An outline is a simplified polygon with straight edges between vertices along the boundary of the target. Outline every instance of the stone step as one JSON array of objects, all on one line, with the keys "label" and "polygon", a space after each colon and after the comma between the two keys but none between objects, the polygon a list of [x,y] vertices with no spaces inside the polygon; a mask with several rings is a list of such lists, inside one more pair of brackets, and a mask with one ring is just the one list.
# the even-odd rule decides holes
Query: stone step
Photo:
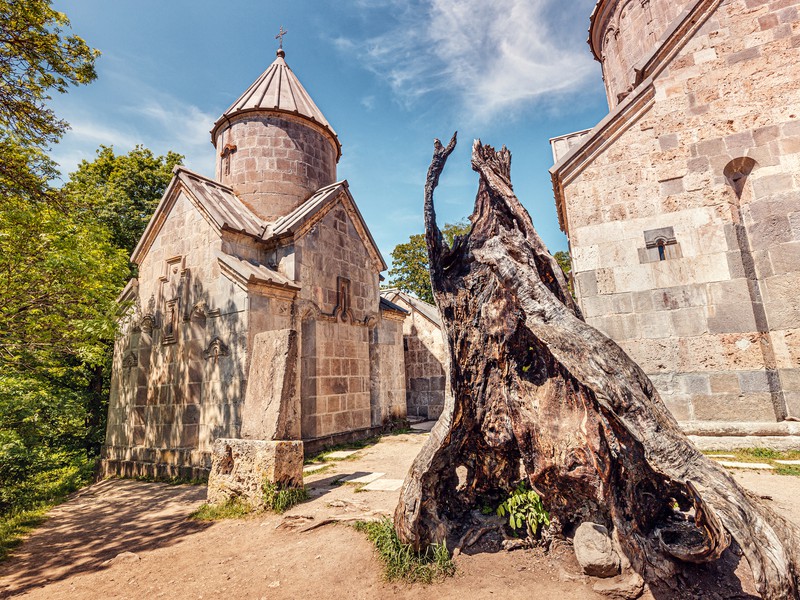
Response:
[{"label": "stone step", "polygon": [[379,479],[368,484],[362,488],[363,490],[374,491],[395,491],[400,489],[403,483],[403,479]]},{"label": "stone step", "polygon": [[800,465],[800,460],[776,460],[773,462],[783,465]]},{"label": "stone step", "polygon": [[385,475],[386,473],[376,472],[374,473],[368,473],[364,475],[358,477],[352,478],[345,478],[345,482],[349,483],[362,484],[368,484],[379,479]]},{"label": "stone step", "polygon": [[357,450],[341,450],[335,451],[329,453],[325,455],[325,458],[331,460],[342,460],[347,458],[359,451]]},{"label": "stone step", "polygon": [[746,462],[724,461],[720,460],[719,464],[728,468],[747,469],[768,470],[772,470],[775,468],[773,466],[765,463],[750,463]]},{"label": "stone step", "polygon": [[325,468],[330,465],[323,463],[316,463],[314,464],[307,465],[303,467],[303,474],[310,474]]}]

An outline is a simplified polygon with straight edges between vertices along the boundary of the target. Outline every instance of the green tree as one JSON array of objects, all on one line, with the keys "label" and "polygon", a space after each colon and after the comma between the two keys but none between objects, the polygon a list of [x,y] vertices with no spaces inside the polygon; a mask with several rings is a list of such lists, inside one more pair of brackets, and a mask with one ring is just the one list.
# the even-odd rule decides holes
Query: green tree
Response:
[{"label": "green tree", "polygon": [[569,275],[571,272],[571,258],[568,252],[564,251],[558,251],[553,255],[556,260],[567,278],[569,279]]},{"label": "green tree", "polygon": [[58,118],[47,104],[52,92],[65,93],[71,85],[87,84],[96,78],[94,63],[100,52],[91,48],[79,36],[68,34],[69,22],[65,15],[53,9],[49,0],[0,0],[0,132],[0,201],[12,196],[41,200],[50,199],[48,183],[55,171],[55,164],[44,152],[50,144],[57,142],[69,126],[66,122]]},{"label": "green tree", "polygon": [[111,240],[114,245],[130,254],[135,247],[166,188],[172,176],[173,167],[182,163],[184,156],[171,151],[163,156],[154,156],[151,150],[138,145],[127,154],[115,155],[112,147],[101,146],[97,151],[95,159],[91,162],[83,160],[64,188],[71,199],[91,210],[99,222],[105,225],[111,233]]},{"label": "green tree", "polygon": [[[427,248],[424,234],[415,234],[410,237],[408,242],[396,246],[392,252],[392,266],[388,273],[390,278],[389,285],[413,294],[422,300],[430,303],[434,302],[433,293],[431,287]],[[444,225],[441,232],[448,244],[452,245],[456,236],[468,234],[472,225],[465,219],[454,223],[449,223]]]},{"label": "green tree", "polygon": [[[82,479],[81,465],[87,465],[86,442],[93,434],[87,414],[87,394],[94,367],[104,361],[114,330],[114,300],[128,272],[124,253],[116,249],[106,226],[51,185],[58,167],[47,154],[50,145],[57,142],[69,126],[47,106],[52,92],[65,93],[70,86],[88,83],[95,78],[94,62],[99,53],[69,31],[69,22],[63,14],[53,10],[49,0],[0,0],[0,195],[0,515],[9,510],[19,511],[63,495]],[[0,556],[7,541],[8,529],[0,521]]]},{"label": "green tree", "polygon": [[102,371],[113,338],[117,296],[128,275],[128,265],[125,252],[115,248],[106,227],[88,218],[85,211],[69,208],[66,200],[55,203],[32,203],[20,198],[9,198],[0,208],[0,465],[0,512],[11,506],[24,506],[45,489],[44,480],[59,482],[64,478],[53,475],[87,459],[87,450],[96,453],[102,418],[92,384],[98,370]]}]

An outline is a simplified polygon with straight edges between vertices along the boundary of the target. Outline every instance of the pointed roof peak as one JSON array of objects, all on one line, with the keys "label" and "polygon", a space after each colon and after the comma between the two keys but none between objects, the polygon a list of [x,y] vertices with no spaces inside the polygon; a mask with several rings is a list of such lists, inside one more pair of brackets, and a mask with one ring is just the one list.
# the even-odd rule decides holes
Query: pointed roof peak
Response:
[{"label": "pointed roof peak", "polygon": [[286,113],[301,117],[314,123],[326,130],[334,140],[337,150],[337,160],[341,153],[341,145],[335,131],[285,61],[285,51],[280,47],[273,62],[223,114],[216,122],[211,131],[212,143],[216,144],[216,135],[219,129],[235,115],[248,112],[261,112]]}]

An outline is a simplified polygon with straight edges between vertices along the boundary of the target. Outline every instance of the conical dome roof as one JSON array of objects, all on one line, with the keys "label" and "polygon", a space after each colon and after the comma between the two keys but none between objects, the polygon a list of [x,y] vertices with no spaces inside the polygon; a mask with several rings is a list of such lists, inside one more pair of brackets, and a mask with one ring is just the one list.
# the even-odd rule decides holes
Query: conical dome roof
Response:
[{"label": "conical dome roof", "polygon": [[285,52],[279,49],[275,60],[223,114],[215,123],[211,131],[212,143],[216,144],[216,135],[220,127],[235,115],[248,112],[271,112],[286,113],[305,118],[319,125],[331,135],[337,146],[337,156],[341,156],[341,146],[336,133],[303,86],[284,60]]}]

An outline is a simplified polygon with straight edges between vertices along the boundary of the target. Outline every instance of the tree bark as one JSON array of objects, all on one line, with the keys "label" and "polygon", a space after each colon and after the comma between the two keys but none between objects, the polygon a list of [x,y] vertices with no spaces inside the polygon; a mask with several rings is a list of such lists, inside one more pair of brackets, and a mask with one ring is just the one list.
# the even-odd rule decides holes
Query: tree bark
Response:
[{"label": "tree bark", "polygon": [[[686,438],[645,373],[615,342],[585,323],[568,290],[563,273],[538,236],[529,215],[514,194],[510,180],[510,153],[504,148],[498,151],[475,141],[471,162],[480,179],[470,232],[447,247],[437,226],[432,194],[456,140],[455,134],[446,148],[437,139],[425,189],[425,219],[432,285],[447,341],[453,396],[407,476],[394,517],[399,537],[419,549],[463,533],[463,523],[482,496],[508,494],[522,477],[542,496],[545,506],[567,532],[585,520],[602,524],[612,533],[613,543],[648,584],[656,598],[748,597],[733,569],[748,564],[756,588],[763,599],[800,598],[800,531],[740,487],[724,469],[700,453]],[[466,481],[455,472],[466,467]]]}]

